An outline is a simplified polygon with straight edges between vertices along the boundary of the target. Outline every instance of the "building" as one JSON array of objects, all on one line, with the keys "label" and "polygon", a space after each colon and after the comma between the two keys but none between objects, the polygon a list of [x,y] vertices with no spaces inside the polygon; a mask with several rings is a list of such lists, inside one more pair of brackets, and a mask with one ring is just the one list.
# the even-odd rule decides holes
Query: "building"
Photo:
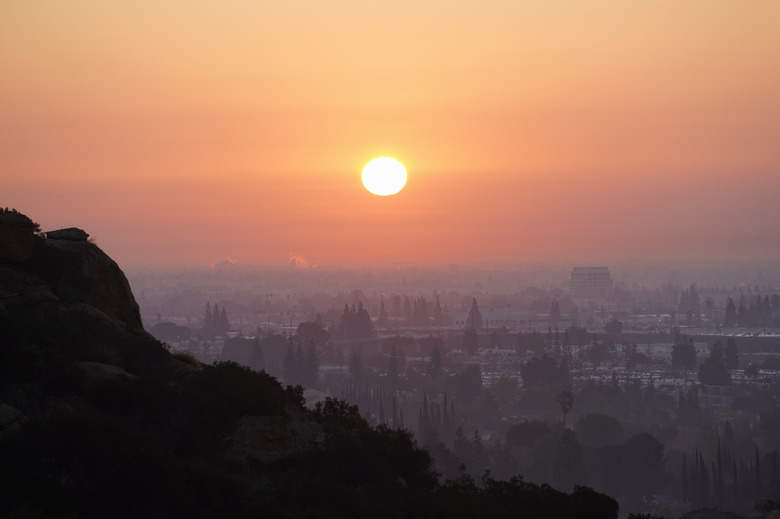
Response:
[{"label": "building", "polygon": [[569,286],[570,294],[572,298],[606,298],[612,294],[613,284],[608,267],[574,267],[572,271]]}]

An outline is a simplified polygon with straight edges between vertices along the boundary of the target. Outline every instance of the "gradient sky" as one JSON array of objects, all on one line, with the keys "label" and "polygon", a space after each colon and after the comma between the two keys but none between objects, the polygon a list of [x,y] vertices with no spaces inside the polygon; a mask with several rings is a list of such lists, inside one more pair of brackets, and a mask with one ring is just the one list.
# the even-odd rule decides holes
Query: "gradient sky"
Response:
[{"label": "gradient sky", "polygon": [[[78,225],[121,265],[204,265],[228,258],[251,264],[286,264],[293,253],[315,264],[351,266],[561,260],[595,262],[628,257],[665,258],[780,259],[780,3],[776,0],[510,0],[376,0],[70,1],[4,0],[0,5],[0,205],[19,209],[48,229]],[[392,197],[374,197],[361,186],[361,167],[376,156],[392,156],[405,163],[410,177],[404,191]]]}]

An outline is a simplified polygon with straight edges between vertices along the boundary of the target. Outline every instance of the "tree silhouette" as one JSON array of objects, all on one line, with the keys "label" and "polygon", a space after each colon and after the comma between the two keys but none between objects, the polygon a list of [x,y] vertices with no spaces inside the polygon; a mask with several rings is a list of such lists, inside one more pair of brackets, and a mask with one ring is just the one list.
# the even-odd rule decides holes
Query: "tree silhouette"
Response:
[{"label": "tree silhouette", "polygon": [[557,397],[557,401],[561,408],[563,415],[563,424],[564,430],[566,427],[566,417],[573,407],[574,403],[574,397],[571,391],[566,390],[559,393]]},{"label": "tree silhouette", "polygon": [[644,496],[658,493],[663,486],[666,478],[665,473],[664,445],[656,438],[645,431],[630,438],[623,444],[623,460],[625,489],[628,495],[636,500]]},{"label": "tree silhouette", "polygon": [[443,314],[442,309],[440,303],[439,297],[437,294],[434,306],[433,320],[434,324],[439,325],[443,324]]},{"label": "tree silhouette", "polygon": [[384,303],[383,297],[380,301],[380,306],[378,318],[378,324],[381,326],[386,326],[388,319]]},{"label": "tree silhouette", "polygon": [[467,317],[466,324],[466,329],[472,329],[476,330],[482,328],[483,319],[477,303],[476,298],[473,298],[472,304]]},{"label": "tree silhouette", "polygon": [[710,356],[699,366],[698,373],[699,380],[702,384],[709,385],[725,386],[731,385],[731,376],[725,364],[715,356]]},{"label": "tree silhouette", "polygon": [[727,338],[727,343],[724,354],[724,359],[726,366],[730,369],[739,369],[739,356],[738,349],[736,345],[736,340],[732,337]]},{"label": "tree silhouette", "polygon": [[476,365],[469,365],[462,371],[450,377],[450,383],[454,394],[459,398],[466,400],[471,400],[475,398],[481,393],[482,385],[482,379],[480,367]]},{"label": "tree silhouette", "polygon": [[468,328],[464,331],[463,342],[463,350],[470,355],[475,354],[478,350],[479,343],[479,339],[476,330],[472,328]]},{"label": "tree silhouette", "polygon": [[577,439],[575,432],[564,428],[558,441],[557,450],[553,464],[553,480],[556,488],[567,491],[572,489],[575,485],[584,481],[585,477],[585,467],[583,459],[582,449]]},{"label": "tree silhouette", "polygon": [[213,307],[207,302],[203,320],[204,320],[204,326],[201,332],[203,335],[211,337],[223,335],[228,331],[230,327],[228,317],[224,307],[220,309],[219,305],[216,302]]},{"label": "tree silhouette", "polygon": [[341,339],[351,340],[358,339],[366,339],[374,337],[374,329],[370,316],[363,306],[361,301],[356,308],[354,304],[351,308],[345,305],[337,332],[337,337]]},{"label": "tree silhouette", "polygon": [[618,419],[612,416],[601,413],[589,413],[579,417],[574,424],[574,429],[582,443],[582,444],[597,448],[609,444],[618,444],[623,441],[624,431]]},{"label": "tree silhouette", "polygon": [[204,317],[204,326],[205,328],[209,328],[212,326],[213,322],[213,315],[211,307],[210,302],[207,301]]},{"label": "tree silhouette", "polygon": [[321,323],[314,321],[307,321],[299,324],[294,338],[297,343],[307,347],[313,345],[318,349],[323,348],[330,340],[330,336]]},{"label": "tree silhouette", "polygon": [[731,297],[728,297],[726,306],[725,310],[724,321],[724,326],[728,327],[732,327],[736,326],[737,322],[737,310],[733,300]]},{"label": "tree silhouette", "polygon": [[696,366],[696,353],[692,338],[690,341],[677,344],[673,346],[671,357],[672,357],[672,366],[678,368],[682,368],[684,372],[685,383],[687,387],[687,373]]},{"label": "tree silhouette", "polygon": [[524,389],[540,389],[563,390],[568,386],[569,380],[569,374],[568,365],[565,361],[565,359],[558,363],[549,355],[544,355],[540,358],[536,356],[524,364],[521,368]]},{"label": "tree silhouette", "polygon": [[225,307],[223,306],[217,322],[217,334],[222,335],[229,331],[230,327]]},{"label": "tree silhouette", "polygon": [[549,312],[549,319],[550,327],[557,328],[558,323],[560,319],[561,313],[559,304],[557,300],[553,300]]}]

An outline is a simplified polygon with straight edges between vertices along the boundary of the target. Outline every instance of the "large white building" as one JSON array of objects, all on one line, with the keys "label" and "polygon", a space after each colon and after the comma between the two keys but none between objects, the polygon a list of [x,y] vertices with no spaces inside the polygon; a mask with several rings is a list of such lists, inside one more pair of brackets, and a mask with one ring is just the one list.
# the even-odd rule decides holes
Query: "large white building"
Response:
[{"label": "large white building", "polygon": [[574,298],[605,298],[612,294],[613,284],[608,267],[574,267],[572,271],[569,286],[570,295]]}]

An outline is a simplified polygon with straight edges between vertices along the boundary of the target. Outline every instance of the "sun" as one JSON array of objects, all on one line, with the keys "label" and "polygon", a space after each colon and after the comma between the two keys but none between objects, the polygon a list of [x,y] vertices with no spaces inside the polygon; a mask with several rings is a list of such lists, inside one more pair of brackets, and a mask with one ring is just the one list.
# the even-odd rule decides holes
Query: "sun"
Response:
[{"label": "sun", "polygon": [[393,195],[399,192],[405,185],[407,178],[406,168],[398,161],[394,159],[386,157],[381,157],[373,160],[364,167],[362,174],[362,180],[364,185],[368,191],[375,195],[384,196]]}]

